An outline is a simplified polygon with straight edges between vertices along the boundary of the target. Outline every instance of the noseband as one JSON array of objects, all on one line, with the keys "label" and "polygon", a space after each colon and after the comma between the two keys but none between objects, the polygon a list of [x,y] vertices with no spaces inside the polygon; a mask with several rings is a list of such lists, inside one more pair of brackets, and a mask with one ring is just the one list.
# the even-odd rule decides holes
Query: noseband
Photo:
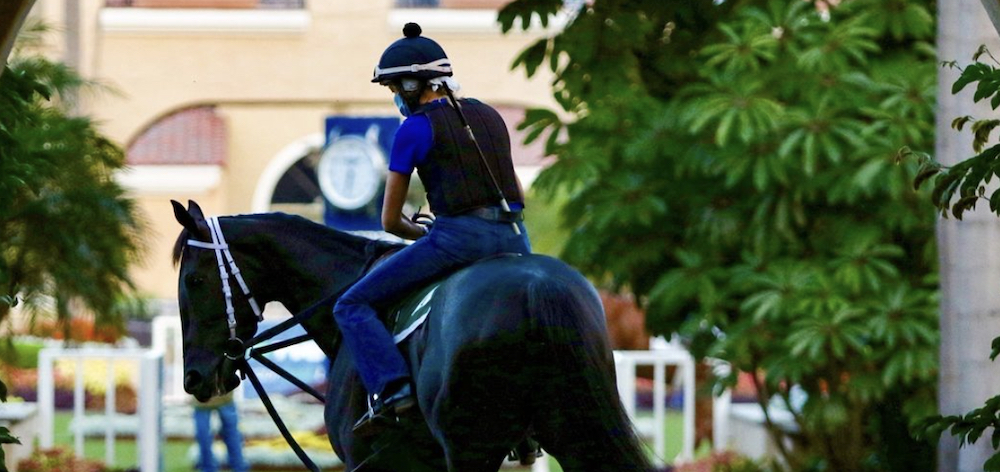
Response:
[{"label": "noseband", "polygon": [[230,337],[225,347],[224,354],[229,360],[241,359],[245,353],[244,344],[238,337],[236,333],[237,321],[235,315],[235,311],[232,301],[232,291],[229,281],[230,277],[235,277],[256,316],[258,321],[263,321],[263,314],[256,301],[252,295],[235,262],[223,234],[217,217],[209,217],[207,221],[213,242],[208,243],[189,238],[187,244],[192,247],[214,250],[218,264],[219,271],[226,303],[226,312]]}]

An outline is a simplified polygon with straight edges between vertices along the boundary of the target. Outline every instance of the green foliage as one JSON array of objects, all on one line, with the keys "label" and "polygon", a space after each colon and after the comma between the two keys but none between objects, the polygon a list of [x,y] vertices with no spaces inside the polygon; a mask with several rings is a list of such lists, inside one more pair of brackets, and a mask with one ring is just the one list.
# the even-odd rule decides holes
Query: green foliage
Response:
[{"label": "green foliage", "polygon": [[[1000,142],[988,147],[991,132],[1000,122],[995,119],[978,119],[965,115],[952,121],[952,127],[960,132],[971,122],[970,130],[973,134],[973,150],[978,154],[949,167],[942,166],[925,154],[916,153],[905,147],[899,153],[901,158],[916,157],[921,164],[921,171],[914,182],[914,186],[919,186],[928,181],[933,181],[932,202],[945,218],[949,212],[960,221],[965,211],[972,210],[980,200],[988,200],[991,211],[1000,216],[1000,190],[994,190],[987,199],[987,187],[1000,168]],[[991,431],[990,438],[993,449],[1000,450],[1000,395],[986,401],[983,406],[963,415],[937,416],[930,417],[921,424],[922,433],[931,440],[937,440],[945,430],[960,439],[960,445],[972,444],[981,439],[986,432]],[[981,46],[973,56],[973,63],[962,70],[960,75],[953,85],[952,93],[957,94],[971,84],[977,84],[973,99],[976,103],[988,99],[994,111],[1000,106],[1000,64],[985,46]],[[984,463],[984,472],[1000,472],[1000,452],[996,452]],[[992,341],[991,360],[995,360],[1000,353],[1000,336]],[[980,61],[984,55],[988,57],[991,64]],[[947,62],[944,66],[957,67],[956,62]]]},{"label": "green foliage", "polygon": [[[2,446],[6,444],[20,444],[19,439],[13,436],[7,427],[0,426],[0,472],[7,472],[7,469],[5,461],[5,453]],[[6,402],[8,393],[6,385],[1,379],[0,381],[0,402]]]},{"label": "green foliage", "polygon": [[22,302],[27,313],[40,314],[39,306],[53,300],[57,317],[64,322],[74,315],[69,306],[80,305],[89,308],[100,322],[117,322],[113,309],[116,301],[130,289],[128,268],[138,257],[141,228],[133,203],[114,179],[114,172],[124,166],[124,152],[100,134],[91,119],[71,114],[75,96],[91,87],[70,68],[38,56],[17,55],[0,78],[0,238],[4,243],[0,258],[0,330],[4,327],[12,308]]},{"label": "green foliage", "polygon": [[[1000,418],[998,414],[1000,410],[1000,396],[996,396],[986,401],[983,407],[974,410],[964,415],[936,416],[930,417],[921,424],[922,433],[933,440],[937,440],[944,431],[949,431],[950,434],[959,438],[961,447],[977,442],[987,431],[992,431],[990,438],[994,450],[1000,450]],[[983,471],[994,472],[1000,471],[1000,453],[996,453],[985,462]]]},{"label": "green foliage", "polygon": [[[945,218],[950,214],[961,221],[964,212],[974,209],[980,201],[987,200],[991,211],[1000,215],[1000,190],[995,190],[987,197],[987,186],[1000,171],[1000,143],[988,147],[991,133],[1000,123],[998,119],[977,119],[971,116],[963,116],[952,120],[952,128],[961,132],[971,123],[970,130],[973,134],[973,149],[976,155],[947,168],[939,164],[926,154],[913,152],[909,147],[902,148],[898,154],[900,159],[914,158],[920,162],[921,170],[913,185],[917,187],[933,179],[932,202]],[[972,64],[961,70],[961,74],[952,86],[952,93],[957,94],[969,85],[976,84],[976,90],[973,96],[975,103],[987,99],[994,110],[1000,106],[1000,64],[985,47],[981,46],[974,55]],[[988,56],[991,64],[979,61],[983,55]],[[958,67],[955,62],[947,62],[945,66]]]},{"label": "green foliage", "polygon": [[[937,363],[937,298],[934,215],[911,186],[921,169],[915,162],[895,160],[900,142],[916,149],[933,145],[935,88],[932,1],[855,0],[821,13],[814,3],[795,0],[760,0],[665,2],[657,0],[596,0],[582,4],[563,31],[531,44],[513,63],[531,75],[546,67],[553,75],[553,92],[561,111],[530,111],[521,126],[559,160],[540,175],[535,185],[544,195],[566,195],[562,223],[571,230],[561,256],[598,280],[633,291],[647,308],[647,326],[656,334],[683,333],[697,352],[729,361],[738,371],[759,373],[763,402],[772,397],[790,404],[789,385],[799,385],[809,396],[803,408],[794,411],[800,432],[787,434],[772,426],[772,435],[791,437],[795,447],[783,453],[792,468],[822,467],[838,471],[872,470],[903,450],[933,449],[907,436],[888,438],[871,425],[873,417],[910,426],[933,411]],[[505,28],[550,10],[532,8],[534,1],[516,0],[499,12]]]}]

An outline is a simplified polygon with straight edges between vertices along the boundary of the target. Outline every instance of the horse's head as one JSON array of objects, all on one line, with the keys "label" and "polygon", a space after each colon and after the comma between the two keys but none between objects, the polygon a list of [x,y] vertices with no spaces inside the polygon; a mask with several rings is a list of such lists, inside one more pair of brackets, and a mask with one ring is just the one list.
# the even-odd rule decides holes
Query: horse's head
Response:
[{"label": "horse's head", "polygon": [[[233,235],[223,235],[217,220],[207,219],[198,205],[190,200],[187,210],[178,202],[172,201],[175,217],[183,227],[174,249],[174,261],[179,264],[178,298],[183,340],[184,378],[184,390],[202,401],[236,388],[240,381],[236,372],[238,359],[242,357],[242,344],[256,333],[259,311],[255,301],[244,293],[234,271],[228,265],[228,247],[225,240]],[[253,275],[245,272],[240,275],[249,280]]]}]

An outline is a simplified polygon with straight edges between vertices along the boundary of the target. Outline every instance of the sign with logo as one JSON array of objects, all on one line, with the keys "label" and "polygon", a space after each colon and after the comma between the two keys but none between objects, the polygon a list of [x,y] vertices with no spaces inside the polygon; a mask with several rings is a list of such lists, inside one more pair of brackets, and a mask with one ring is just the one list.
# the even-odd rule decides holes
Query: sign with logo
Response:
[{"label": "sign with logo", "polygon": [[326,140],[317,169],[317,179],[326,202],[324,220],[327,225],[345,231],[381,231],[381,210],[389,155],[396,130],[401,120],[395,117],[349,117],[335,116],[326,118],[325,127]]}]

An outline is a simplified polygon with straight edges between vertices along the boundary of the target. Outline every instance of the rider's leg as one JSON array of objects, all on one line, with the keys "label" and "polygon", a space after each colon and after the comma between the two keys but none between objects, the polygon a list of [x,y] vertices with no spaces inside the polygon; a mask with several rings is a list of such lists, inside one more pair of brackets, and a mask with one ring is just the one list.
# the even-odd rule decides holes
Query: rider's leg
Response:
[{"label": "rider's leg", "polygon": [[[335,318],[363,383],[370,394],[376,394],[389,400],[397,399],[397,389],[409,388],[410,372],[405,360],[396,348],[391,335],[377,316],[378,309],[387,307],[407,293],[452,270],[485,257],[504,252],[530,252],[526,238],[514,236],[508,224],[503,225],[469,216],[439,218],[431,232],[377,266],[340,297],[334,309]],[[403,396],[413,398],[408,391]]]},{"label": "rider's leg", "polygon": [[410,381],[410,369],[378,315],[378,310],[387,307],[410,291],[449,271],[457,265],[454,258],[438,250],[436,245],[432,243],[433,236],[422,238],[392,256],[376,267],[340,297],[334,309],[334,316],[363,383],[370,394],[379,396],[373,407],[380,411],[374,411],[371,418],[390,407],[394,411],[400,409],[395,403],[408,407],[414,405],[414,396]]}]

